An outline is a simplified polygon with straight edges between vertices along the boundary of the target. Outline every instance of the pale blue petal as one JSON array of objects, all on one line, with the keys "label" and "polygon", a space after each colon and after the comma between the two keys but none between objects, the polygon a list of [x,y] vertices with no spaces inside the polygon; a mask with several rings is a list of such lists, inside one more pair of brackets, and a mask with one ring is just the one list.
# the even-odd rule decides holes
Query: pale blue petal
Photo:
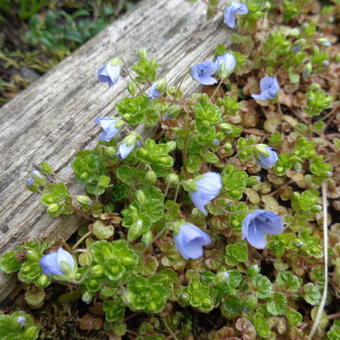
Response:
[{"label": "pale blue petal", "polygon": [[119,145],[119,148],[118,155],[121,160],[125,159],[133,150],[135,146],[134,144],[130,145],[127,145],[123,143]]},{"label": "pale blue petal", "polygon": [[117,119],[106,117],[100,117],[95,119],[95,124],[100,124],[103,129],[103,131],[99,137],[99,140],[102,141],[109,142],[118,134],[120,129],[119,129],[115,127],[118,121]]},{"label": "pale blue petal", "polygon": [[45,255],[40,259],[39,264],[41,268],[43,273],[50,277],[53,275],[64,275],[64,274],[59,265],[57,261],[57,252],[53,252],[46,255]]},{"label": "pale blue petal", "polygon": [[26,181],[26,185],[28,186],[32,186],[35,182],[35,180],[34,179],[30,177],[30,179],[29,177]]},{"label": "pale blue petal", "polygon": [[276,78],[272,77],[263,77],[260,81],[260,87],[261,93],[259,94],[253,94],[252,97],[257,100],[263,100],[274,99],[276,95],[280,88]]},{"label": "pale blue petal", "polygon": [[267,234],[274,235],[282,233],[284,229],[284,223],[280,216],[272,212],[268,211],[262,210],[262,213],[257,215],[254,219],[254,223],[256,224],[257,228],[262,230],[263,232]]},{"label": "pale blue petal", "polygon": [[57,252],[57,262],[60,266],[62,261],[63,262],[67,263],[72,269],[75,265],[75,261],[73,257],[70,253],[66,251],[62,248],[59,248]]},{"label": "pale blue petal", "polygon": [[264,234],[270,234],[270,235],[282,233],[284,229],[284,225],[283,221],[281,217],[272,212],[264,210],[259,209],[247,215],[244,219],[242,223],[242,239],[246,239],[250,244],[256,248],[261,249],[265,247],[266,242]]},{"label": "pale blue petal", "polygon": [[32,176],[36,176],[42,178],[43,178],[42,174],[37,170],[33,170],[32,172]]},{"label": "pale blue petal", "polygon": [[273,97],[269,95],[270,94],[266,91],[267,92],[263,92],[259,94],[252,94],[251,97],[257,100],[265,100],[272,99]]},{"label": "pale blue petal", "polygon": [[103,82],[107,82],[109,86],[110,87],[116,83],[119,78],[120,72],[120,65],[113,65],[110,63],[108,63],[108,64],[101,67],[98,72],[98,77],[99,81]]},{"label": "pale blue petal", "polygon": [[230,28],[235,28],[235,7],[234,5],[230,5],[226,7],[225,6],[224,13],[224,24],[225,24]]},{"label": "pale blue petal", "polygon": [[222,65],[224,65],[226,70],[226,71],[231,72],[233,71],[236,65],[236,60],[233,54],[228,52],[218,57],[217,56],[216,62],[218,70],[220,70]]},{"label": "pale blue petal", "polygon": [[263,77],[260,81],[260,86],[261,92],[270,90],[274,92],[279,90],[279,85],[276,78],[272,77]]},{"label": "pale blue petal", "polygon": [[278,156],[276,152],[269,147],[267,147],[266,150],[269,154],[267,157],[261,154],[259,156],[259,160],[257,160],[258,164],[263,168],[265,169],[269,169],[273,167],[276,163],[278,160]]},{"label": "pale blue petal", "polygon": [[218,196],[222,188],[222,184],[221,175],[217,173],[211,172],[207,172],[202,177],[195,181],[197,188],[197,192],[190,192],[190,197],[193,203],[204,215],[208,215],[207,211],[204,206],[209,203]]},{"label": "pale blue petal", "polygon": [[191,74],[194,80],[198,82],[203,85],[212,85],[218,82],[215,78],[211,77],[217,70],[217,66],[215,62],[207,61],[206,61],[200,64],[193,65],[191,69]]},{"label": "pale blue petal", "polygon": [[217,79],[213,78],[215,77],[207,76],[200,76],[199,80],[198,81],[200,84],[205,85],[213,85],[217,83]]},{"label": "pale blue petal", "polygon": [[99,81],[104,82],[108,82],[109,77],[108,76],[108,75],[106,71],[106,67],[105,65],[101,67],[98,71],[98,77]]},{"label": "pale blue petal", "polygon": [[224,12],[224,22],[228,27],[233,28],[235,27],[236,16],[234,15],[239,14],[243,15],[248,13],[248,8],[246,4],[237,4],[235,3],[225,7]]},{"label": "pale blue petal", "polygon": [[111,87],[113,85],[118,81],[120,73],[120,65],[113,65],[110,63],[106,65],[106,71],[112,83]]},{"label": "pale blue petal", "polygon": [[264,232],[260,229],[256,228],[256,226],[254,222],[252,222],[249,226],[247,240],[251,246],[252,245],[254,248],[261,249],[265,248],[266,242],[265,235],[264,237]]},{"label": "pale blue petal", "polygon": [[174,242],[177,249],[182,256],[187,259],[191,258],[196,259],[203,255],[203,246],[210,244],[211,240],[210,236],[197,227],[191,224],[184,224],[180,226],[178,234],[174,236]]},{"label": "pale blue petal", "polygon": [[22,327],[26,324],[26,318],[22,316],[18,316],[20,317],[16,317],[18,318],[16,319],[19,325]]},{"label": "pale blue petal", "polygon": [[152,86],[151,85],[147,91],[148,97],[149,99],[153,99],[158,98],[161,94],[161,93],[157,88],[157,83],[154,83]]},{"label": "pale blue petal", "polygon": [[236,13],[239,14],[244,15],[248,13],[248,8],[246,4],[239,4],[238,9],[237,7]]}]

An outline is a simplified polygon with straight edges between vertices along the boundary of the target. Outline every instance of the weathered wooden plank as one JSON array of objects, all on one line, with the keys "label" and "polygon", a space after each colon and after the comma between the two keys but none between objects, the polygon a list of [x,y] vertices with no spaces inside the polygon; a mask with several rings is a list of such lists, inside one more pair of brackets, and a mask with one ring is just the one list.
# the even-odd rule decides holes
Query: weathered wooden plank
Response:
[{"label": "weathered wooden plank", "polygon": [[[1,160],[0,183],[0,236],[0,253],[10,250],[27,239],[41,237],[54,238],[60,236],[66,238],[70,236],[81,222],[74,215],[53,220],[47,216],[43,207],[39,205],[38,196],[25,189],[24,182],[32,167],[32,162],[48,161],[61,177],[69,181],[71,177],[70,163],[78,150],[88,147],[98,134],[99,128],[92,122],[97,116],[114,115],[114,103],[126,95],[125,86],[129,79],[125,75],[112,89],[96,80],[96,71],[103,63],[114,56],[122,56],[128,65],[132,65],[136,60],[135,50],[144,47],[161,65],[161,74],[172,84],[194,63],[210,57],[217,43],[227,43],[228,32],[219,16],[212,20],[207,20],[205,6],[199,2],[193,5],[183,0],[143,0],[137,8],[124,16],[87,43],[46,75],[40,79],[6,105],[0,111],[0,148]],[[0,300],[6,297],[15,286],[14,278],[8,275],[0,274]],[[190,93],[198,86],[188,75],[182,85],[185,92]]]}]

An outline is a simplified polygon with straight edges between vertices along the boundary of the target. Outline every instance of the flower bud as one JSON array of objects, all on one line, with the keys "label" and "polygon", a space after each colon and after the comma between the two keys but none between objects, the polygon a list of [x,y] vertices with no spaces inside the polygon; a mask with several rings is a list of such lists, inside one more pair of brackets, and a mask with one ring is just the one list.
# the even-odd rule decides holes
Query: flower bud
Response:
[{"label": "flower bud", "polygon": [[167,87],[167,83],[165,79],[160,79],[156,82],[156,86],[157,90],[158,90],[162,93],[164,93],[165,92]]},{"label": "flower bud", "polygon": [[58,211],[60,207],[59,204],[55,203],[51,204],[50,204],[47,209],[49,213],[53,213]]},{"label": "flower bud", "polygon": [[136,84],[137,83],[130,81],[132,82],[128,82],[127,88],[130,94],[133,96],[136,94],[138,88]]},{"label": "flower bud", "polygon": [[152,232],[150,231],[144,234],[143,235],[142,239],[143,243],[147,245],[151,244],[153,239],[152,234]]},{"label": "flower bud", "polygon": [[145,176],[145,178],[146,182],[153,185],[155,184],[157,180],[157,176],[153,170],[148,170]]},{"label": "flower bud", "polygon": [[137,201],[141,204],[145,204],[146,202],[146,197],[143,191],[141,190],[137,190],[136,195]]},{"label": "flower bud", "polygon": [[41,275],[40,275],[36,283],[37,286],[42,287],[46,287],[50,282],[50,280],[47,275],[43,274]]},{"label": "flower bud", "polygon": [[92,296],[87,292],[85,292],[82,296],[82,301],[86,303],[87,304],[89,304],[91,302],[92,298]]},{"label": "flower bud", "polygon": [[167,185],[173,186],[177,186],[179,182],[179,178],[177,174],[173,173],[172,173],[167,176],[166,175],[165,181]]},{"label": "flower bud", "polygon": [[165,144],[169,147],[168,148],[169,152],[171,152],[175,150],[176,148],[176,142],[174,141],[170,141]]},{"label": "flower bud", "polygon": [[257,265],[250,265],[252,266],[248,267],[247,271],[247,275],[251,278],[255,276],[260,273],[260,267]]},{"label": "flower bud", "polygon": [[312,64],[311,63],[307,63],[304,68],[303,71],[303,76],[305,77],[309,77],[312,72],[313,68]]},{"label": "flower bud", "polygon": [[138,50],[138,54],[140,58],[147,58],[147,50],[144,48]]},{"label": "flower bud", "polygon": [[35,181],[39,184],[41,185],[45,185],[46,183],[46,179],[39,171],[35,170],[32,171],[32,176]]},{"label": "flower bud", "polygon": [[132,224],[129,228],[128,235],[128,239],[129,241],[133,241],[138,238],[142,234],[144,225],[142,220],[140,219],[138,219],[136,223]]},{"label": "flower bud", "polygon": [[110,64],[114,66],[121,65],[122,63],[121,59],[117,57],[114,58],[110,60]]},{"label": "flower bud", "polygon": [[91,198],[85,195],[78,195],[76,198],[78,202],[84,205],[90,205],[90,207],[93,203],[94,202],[90,199]]}]

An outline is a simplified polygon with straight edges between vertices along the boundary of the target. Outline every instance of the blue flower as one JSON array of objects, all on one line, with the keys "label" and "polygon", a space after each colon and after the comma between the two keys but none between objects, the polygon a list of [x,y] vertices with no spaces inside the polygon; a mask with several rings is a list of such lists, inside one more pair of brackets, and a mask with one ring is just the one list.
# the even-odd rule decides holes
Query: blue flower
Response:
[{"label": "blue flower", "polygon": [[100,125],[102,127],[103,131],[99,137],[100,142],[101,141],[110,142],[118,133],[120,129],[120,125],[121,123],[118,119],[106,117],[99,117],[95,119],[95,123]]},{"label": "blue flower", "polygon": [[228,52],[220,56],[218,56],[215,62],[217,66],[218,70],[221,74],[221,78],[225,78],[231,74],[235,68],[236,64],[236,60],[233,54]]},{"label": "blue flower", "polygon": [[26,181],[26,185],[29,186],[29,187],[34,185],[38,180],[39,183],[37,184],[43,184],[45,181],[45,177],[37,170],[33,170],[32,173],[32,177],[29,177]]},{"label": "blue flower", "polygon": [[258,157],[257,162],[261,167],[265,169],[269,169],[273,167],[278,160],[278,156],[276,152],[270,147],[268,146],[264,146],[262,150],[262,153],[261,150],[258,154]]},{"label": "blue flower", "polygon": [[17,320],[17,321],[20,326],[20,327],[24,327],[24,326],[26,323],[26,318],[23,316],[18,316],[16,320]]},{"label": "blue flower", "polygon": [[294,54],[296,54],[300,51],[301,47],[301,46],[302,45],[298,44],[293,46],[293,50]]},{"label": "blue flower", "polygon": [[240,14],[243,15],[248,13],[248,8],[246,4],[238,3],[233,3],[230,5],[225,7],[224,12],[224,23],[230,28],[234,28],[235,26],[236,17],[235,16],[236,14]]},{"label": "blue flower", "polygon": [[132,145],[128,145],[124,143],[121,143],[118,148],[119,148],[119,150],[117,154],[120,159],[121,160],[125,159],[133,150],[135,146],[134,144]]},{"label": "blue flower", "polygon": [[211,239],[209,235],[197,227],[191,224],[182,224],[179,228],[179,233],[174,236],[174,242],[177,249],[181,256],[187,259],[195,259],[200,258],[203,254],[203,246],[209,245],[211,243]]},{"label": "blue flower", "polygon": [[147,91],[148,97],[149,99],[153,99],[157,98],[161,95],[161,91],[157,89],[158,85],[156,81],[155,83],[151,85]]},{"label": "blue flower", "polygon": [[107,82],[109,86],[110,87],[115,84],[118,80],[120,75],[120,70],[121,68],[119,59],[116,58],[112,60],[112,61],[105,65],[100,68],[98,72],[98,78],[100,82]]},{"label": "blue flower", "polygon": [[26,185],[29,186],[33,186],[36,181],[31,177],[26,180]]},{"label": "blue flower", "polygon": [[263,77],[260,81],[260,87],[261,93],[259,94],[253,94],[252,97],[257,100],[266,100],[275,98],[277,93],[278,92],[280,88],[276,78],[272,77]]},{"label": "blue flower", "polygon": [[197,190],[190,193],[190,197],[196,208],[200,210],[203,214],[207,215],[208,213],[206,209],[205,210],[205,205],[209,203],[218,196],[219,193],[222,188],[222,184],[221,175],[217,173],[213,172],[208,172],[203,175],[198,177],[195,181],[195,183]]},{"label": "blue flower", "polygon": [[43,273],[50,277],[55,276],[60,279],[70,280],[74,279],[77,268],[77,266],[73,256],[62,248],[59,248],[56,252],[52,252],[42,257],[39,262],[41,268]]},{"label": "blue flower", "polygon": [[322,45],[328,47],[332,45],[330,41],[329,41],[325,38],[321,38],[317,40],[319,41],[318,42]]},{"label": "blue flower", "polygon": [[117,155],[121,161],[122,160],[125,159],[134,149],[137,146],[141,146],[141,141],[137,139],[137,135],[134,133],[132,133],[129,135],[119,144],[118,149]]},{"label": "blue flower", "polygon": [[218,82],[217,81],[214,77],[211,76],[218,70],[218,65],[214,62],[210,61],[206,61],[202,63],[192,66],[191,70],[191,74],[192,78],[201,84],[204,85],[212,85]]},{"label": "blue flower", "polygon": [[282,233],[284,228],[284,223],[281,217],[272,212],[264,210],[259,209],[247,215],[244,219],[242,223],[242,239],[246,239],[249,243],[249,244],[258,249],[264,249],[266,244],[265,234],[274,235]]}]

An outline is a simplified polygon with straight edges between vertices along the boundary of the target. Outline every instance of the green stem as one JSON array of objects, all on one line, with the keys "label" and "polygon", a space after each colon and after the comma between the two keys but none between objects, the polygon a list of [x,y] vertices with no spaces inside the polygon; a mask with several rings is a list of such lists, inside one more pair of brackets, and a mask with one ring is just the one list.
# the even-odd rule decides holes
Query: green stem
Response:
[{"label": "green stem", "polygon": [[216,95],[221,85],[222,85],[223,79],[220,79],[220,80],[213,93],[210,98],[210,102],[213,98],[214,100],[215,95]]},{"label": "green stem", "polygon": [[136,81],[135,81],[130,72],[128,66],[123,58],[121,58],[122,61],[126,69],[128,75],[132,82],[134,82],[138,88],[144,95],[148,96],[144,89],[142,89]]},{"label": "green stem", "polygon": [[168,324],[164,316],[163,318],[161,318],[164,324],[168,331],[175,340],[179,340],[178,339],[177,337]]},{"label": "green stem", "polygon": [[92,231],[90,231],[88,232],[81,237],[74,245],[72,248],[72,250],[74,250],[88,237],[92,234]]},{"label": "green stem", "polygon": [[165,200],[169,190],[170,186],[170,182],[168,182],[166,186],[165,192],[164,195],[164,200]]},{"label": "green stem", "polygon": [[176,188],[175,197],[174,195],[174,200],[176,203],[177,200],[179,191],[181,184],[179,183]]},{"label": "green stem", "polygon": [[311,339],[314,335],[320,322],[326,301],[327,296],[328,284],[328,218],[327,203],[328,205],[327,198],[327,183],[322,183],[322,192],[323,214],[323,223],[324,255],[324,286],[323,293],[317,313],[309,336]]}]

